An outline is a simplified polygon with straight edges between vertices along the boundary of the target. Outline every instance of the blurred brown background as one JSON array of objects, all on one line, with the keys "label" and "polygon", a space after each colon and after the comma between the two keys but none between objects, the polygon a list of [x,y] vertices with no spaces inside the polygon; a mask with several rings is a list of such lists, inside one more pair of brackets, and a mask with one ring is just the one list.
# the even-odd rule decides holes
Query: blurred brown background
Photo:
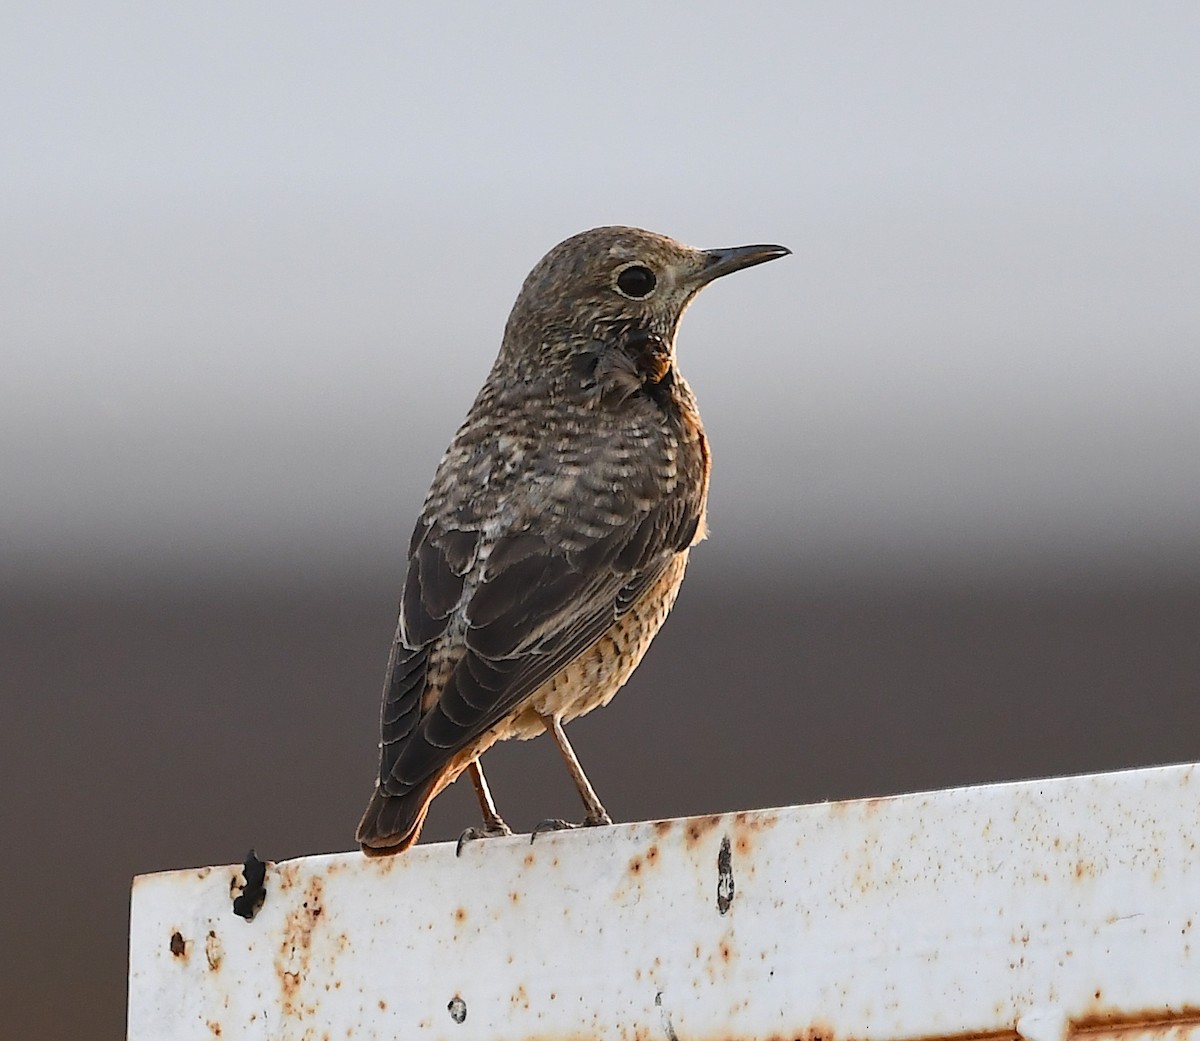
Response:
[{"label": "blurred brown background", "polygon": [[[0,748],[6,767],[3,955],[9,1037],[121,1036],[128,885],[135,872],[240,860],[250,846],[269,859],[348,849],[373,776],[377,694],[391,631],[397,571],[381,562],[378,573],[353,572],[341,583],[187,581],[156,589],[24,590],[5,598],[1,620],[5,721]],[[612,704],[571,727],[572,740],[610,812],[619,820],[655,818],[1198,758],[1200,724],[1200,583],[1027,579],[984,585],[964,581],[829,583],[792,571],[722,569],[717,546],[702,547],[677,609],[632,682]],[[501,746],[488,754],[488,774],[503,813],[522,831],[548,815],[579,816],[577,797],[553,748],[542,740]],[[464,782],[438,797],[423,841],[450,840],[478,817],[472,792]]]},{"label": "blurred brown background", "polygon": [[[523,275],[556,240],[600,223],[638,223],[705,247],[781,241],[796,255],[708,289],[684,321],[679,352],[715,445],[711,541],[698,549],[677,610],[625,692],[571,735],[609,811],[625,821],[1200,758],[1200,316],[1195,287],[1200,255],[1200,8],[1186,3],[719,5],[343,6],[305,10],[220,2],[204,5],[16,4],[0,41],[0,758],[5,782],[0,800],[0,1035],[17,1038],[122,1036],[128,889],[134,873],[240,860],[251,846],[273,859],[348,848],[374,773],[377,705],[410,528],[440,453],[483,379]],[[555,751],[539,741],[489,752],[489,779],[513,826],[579,811]],[[458,785],[436,801],[425,840],[451,839],[477,817],[470,788]]]}]

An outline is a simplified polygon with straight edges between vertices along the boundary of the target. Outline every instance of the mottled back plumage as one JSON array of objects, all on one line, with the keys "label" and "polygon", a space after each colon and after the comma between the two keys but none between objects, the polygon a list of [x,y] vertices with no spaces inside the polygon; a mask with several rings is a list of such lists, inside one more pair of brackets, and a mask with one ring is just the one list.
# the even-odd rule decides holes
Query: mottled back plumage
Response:
[{"label": "mottled back plumage", "polygon": [[[415,840],[430,800],[498,738],[535,736],[550,720],[565,721],[608,700],[636,665],[675,596],[689,547],[703,537],[710,457],[694,396],[675,365],[675,336],[680,317],[695,293],[713,277],[787,253],[777,246],[704,252],[639,229],[612,227],[584,232],[556,246],[529,274],[513,309],[492,371],[441,461],[412,536],[400,615],[384,690],[379,781],[357,835],[367,853],[403,850]],[[633,627],[621,622],[627,615],[648,621]]]}]

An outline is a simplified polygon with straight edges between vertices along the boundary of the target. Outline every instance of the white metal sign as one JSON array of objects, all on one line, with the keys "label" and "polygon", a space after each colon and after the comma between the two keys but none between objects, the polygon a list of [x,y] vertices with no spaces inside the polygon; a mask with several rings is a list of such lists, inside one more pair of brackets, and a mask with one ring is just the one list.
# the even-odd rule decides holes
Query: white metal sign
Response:
[{"label": "white metal sign", "polygon": [[135,879],[132,906],[128,1037],[133,1041],[446,1038],[455,1041],[569,1038],[640,1039],[820,1039],[1017,1038],[1057,1041],[1080,1035],[1200,1039],[1200,766],[1189,765],[547,834],[470,842],[457,857],[453,844],[420,846],[396,857],[372,861],[354,852],[267,865],[261,911],[248,922],[231,908],[245,885],[242,866],[170,872]]}]

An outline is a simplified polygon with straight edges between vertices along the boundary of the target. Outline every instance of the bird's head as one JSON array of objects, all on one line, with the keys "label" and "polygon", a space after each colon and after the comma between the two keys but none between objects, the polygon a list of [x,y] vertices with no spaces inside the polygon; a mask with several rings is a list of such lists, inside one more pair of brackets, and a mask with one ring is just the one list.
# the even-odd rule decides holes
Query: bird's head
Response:
[{"label": "bird's head", "polygon": [[500,359],[518,368],[552,366],[584,342],[609,340],[633,330],[659,338],[673,355],[676,328],[689,303],[705,285],[726,274],[787,255],[791,251],[779,245],[755,245],[709,250],[696,249],[662,235],[631,227],[612,226],[593,229],[568,238],[549,251],[527,276],[507,323]]}]

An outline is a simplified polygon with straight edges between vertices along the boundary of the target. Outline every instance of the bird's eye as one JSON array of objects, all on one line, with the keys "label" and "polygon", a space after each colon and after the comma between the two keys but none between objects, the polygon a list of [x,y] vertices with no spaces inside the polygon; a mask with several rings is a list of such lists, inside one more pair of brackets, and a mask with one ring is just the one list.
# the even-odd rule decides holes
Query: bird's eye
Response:
[{"label": "bird's eye", "polygon": [[657,280],[655,274],[648,268],[642,265],[634,264],[622,269],[616,277],[616,287],[621,294],[627,297],[635,299],[643,299],[649,296],[655,289]]}]

